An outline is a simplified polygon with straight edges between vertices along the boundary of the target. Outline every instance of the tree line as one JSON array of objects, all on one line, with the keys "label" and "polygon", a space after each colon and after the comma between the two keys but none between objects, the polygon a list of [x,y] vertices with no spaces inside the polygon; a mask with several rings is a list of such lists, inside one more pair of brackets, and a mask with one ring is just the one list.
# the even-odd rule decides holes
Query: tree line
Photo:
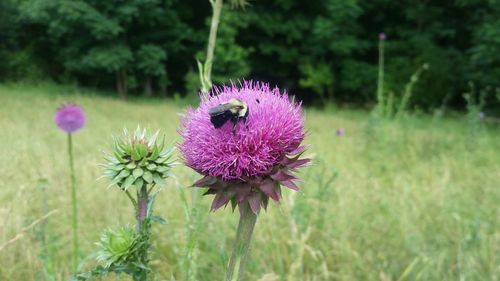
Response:
[{"label": "tree line", "polygon": [[[428,109],[440,106],[445,102],[458,106],[463,105],[462,94],[468,90],[469,84],[474,83],[476,89],[494,92],[500,85],[500,0],[399,1],[383,0],[364,1],[358,0],[253,0],[243,8],[236,8],[224,3],[216,44],[212,78],[215,84],[242,79],[257,79],[280,85],[308,103],[324,104],[329,101],[363,104],[373,102],[376,98],[378,59],[378,37],[380,32],[386,33],[384,89],[398,95],[402,93],[412,74],[426,63],[428,67],[413,88],[412,106]],[[131,95],[194,95],[200,87],[197,60],[204,61],[211,11],[209,0],[0,0],[0,81],[49,79],[59,83],[73,83],[101,89],[114,89],[123,97]]]}]

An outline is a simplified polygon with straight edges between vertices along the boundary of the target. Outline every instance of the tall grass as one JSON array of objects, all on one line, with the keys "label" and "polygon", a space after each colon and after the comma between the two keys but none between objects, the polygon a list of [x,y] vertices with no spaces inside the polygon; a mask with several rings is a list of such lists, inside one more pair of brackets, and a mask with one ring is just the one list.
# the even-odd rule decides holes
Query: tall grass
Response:
[{"label": "tall grass", "polygon": [[[331,113],[307,109],[308,142],[312,144],[310,151],[316,155],[315,164],[303,171],[303,192],[284,192],[284,201],[279,205],[272,205],[261,218],[252,243],[252,258],[247,265],[248,280],[298,280],[498,280],[500,276],[500,207],[500,191],[498,181],[500,173],[500,132],[498,128],[486,126],[476,134],[475,150],[468,149],[468,127],[463,117],[456,120],[409,116],[400,122],[380,122],[374,125],[368,138],[366,132],[367,112],[343,111]],[[78,188],[80,207],[80,249],[83,256],[93,252],[101,229],[130,221],[134,215],[119,190],[106,190],[107,181],[95,181],[102,173],[96,164],[102,162],[101,151],[109,147],[112,133],[119,133],[124,126],[134,127],[138,124],[151,128],[161,128],[172,141],[179,141],[176,131],[182,108],[165,100],[126,102],[100,96],[69,87],[0,85],[0,172],[0,246],[20,232],[23,228],[46,213],[40,205],[43,196],[37,186],[40,178],[47,178],[51,186],[45,190],[47,210],[61,210],[50,217],[45,237],[48,241],[42,243],[34,231],[0,250],[0,280],[50,280],[40,273],[49,267],[54,280],[66,280],[71,274],[71,206],[67,193],[65,138],[52,123],[53,110],[71,94],[71,99],[83,106],[89,115],[86,130],[79,131],[79,145],[75,147],[75,167],[79,167]],[[198,200],[193,205],[187,188],[197,177],[189,168],[177,167],[177,187],[174,181],[156,198],[156,211],[169,222],[154,229],[152,265],[159,280],[191,280],[208,281],[223,279],[228,258],[224,253],[231,249],[238,216],[226,209],[214,214],[208,213],[210,200]],[[345,135],[338,138],[333,130],[338,127],[345,127]],[[81,265],[87,268],[93,265],[90,261]],[[124,280],[119,277],[111,277],[106,280]]]}]

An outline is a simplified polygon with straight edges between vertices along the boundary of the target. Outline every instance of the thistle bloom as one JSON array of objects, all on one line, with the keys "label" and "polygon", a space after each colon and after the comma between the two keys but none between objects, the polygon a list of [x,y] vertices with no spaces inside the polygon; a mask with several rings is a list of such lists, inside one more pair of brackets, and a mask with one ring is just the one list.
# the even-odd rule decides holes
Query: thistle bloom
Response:
[{"label": "thistle bloom", "polygon": [[[253,213],[257,214],[261,206],[266,207],[269,197],[278,202],[281,197],[281,184],[296,191],[300,188],[293,182],[299,180],[293,173],[298,168],[307,164],[310,159],[298,159],[307,147],[301,145],[305,135],[300,103],[289,97],[286,92],[282,92],[277,88],[271,89],[268,84],[248,81],[239,86],[233,85],[214,89],[211,94],[202,96],[200,106],[195,109],[188,109],[183,119],[180,133],[184,140],[179,146],[187,165],[205,176],[193,186],[210,188],[206,194],[216,194],[211,209],[215,210],[231,202],[234,207],[248,201]],[[215,128],[210,120],[209,109],[226,102],[231,99],[239,99],[248,105],[249,114],[247,118],[238,122],[234,131],[232,123],[228,122],[220,128]]]},{"label": "thistle bloom", "polygon": [[59,128],[68,133],[72,133],[80,129],[85,125],[86,119],[85,112],[78,106],[74,104],[65,103],[58,109],[54,117],[54,121]]},{"label": "thistle bloom", "polygon": [[339,136],[343,136],[345,133],[345,129],[343,128],[337,128],[336,131],[336,135]]},{"label": "thistle bloom", "polygon": [[379,33],[379,39],[381,40],[385,40],[386,38],[386,34],[384,32],[380,32],[382,33]]}]

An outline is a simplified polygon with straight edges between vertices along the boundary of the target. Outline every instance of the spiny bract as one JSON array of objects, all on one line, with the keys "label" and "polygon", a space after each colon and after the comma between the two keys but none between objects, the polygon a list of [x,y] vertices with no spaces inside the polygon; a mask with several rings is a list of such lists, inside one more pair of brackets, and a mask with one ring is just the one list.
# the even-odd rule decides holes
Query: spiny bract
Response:
[{"label": "spiny bract", "polygon": [[132,136],[125,128],[122,138],[115,139],[113,152],[105,157],[108,162],[103,165],[105,168],[104,175],[111,179],[110,186],[117,184],[121,189],[126,191],[130,186],[134,185],[139,188],[145,185],[150,184],[164,185],[164,179],[170,176],[170,170],[176,164],[172,157],[175,147],[166,147],[164,141],[158,142],[159,130],[153,135],[148,135],[145,129],[143,131],[138,127]]}]

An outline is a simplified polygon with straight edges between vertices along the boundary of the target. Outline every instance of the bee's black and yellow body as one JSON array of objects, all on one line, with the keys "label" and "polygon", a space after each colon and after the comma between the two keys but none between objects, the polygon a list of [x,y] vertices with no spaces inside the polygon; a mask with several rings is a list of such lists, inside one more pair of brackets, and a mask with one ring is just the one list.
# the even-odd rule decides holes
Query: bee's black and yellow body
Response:
[{"label": "bee's black and yellow body", "polygon": [[244,102],[238,99],[232,99],[227,102],[214,107],[209,110],[210,120],[212,124],[213,124],[215,128],[219,128],[223,126],[227,121],[231,120],[233,124],[233,132],[235,128],[238,121],[243,120],[247,118],[249,113],[248,105]]}]

